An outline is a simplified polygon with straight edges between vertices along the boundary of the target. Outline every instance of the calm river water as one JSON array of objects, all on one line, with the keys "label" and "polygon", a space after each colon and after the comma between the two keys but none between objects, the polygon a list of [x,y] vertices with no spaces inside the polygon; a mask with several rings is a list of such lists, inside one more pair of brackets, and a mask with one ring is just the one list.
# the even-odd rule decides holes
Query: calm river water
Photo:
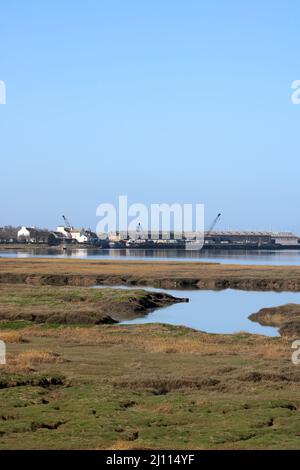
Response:
[{"label": "calm river water", "polygon": [[238,250],[230,251],[226,250],[212,251],[203,251],[197,252],[181,250],[144,250],[96,249],[76,249],[64,251],[55,248],[43,249],[33,248],[26,251],[22,250],[17,251],[1,250],[0,246],[0,257],[41,257],[103,259],[148,260],[202,261],[219,262],[223,263],[248,264],[291,265],[300,265],[300,250],[264,251],[250,251]]}]

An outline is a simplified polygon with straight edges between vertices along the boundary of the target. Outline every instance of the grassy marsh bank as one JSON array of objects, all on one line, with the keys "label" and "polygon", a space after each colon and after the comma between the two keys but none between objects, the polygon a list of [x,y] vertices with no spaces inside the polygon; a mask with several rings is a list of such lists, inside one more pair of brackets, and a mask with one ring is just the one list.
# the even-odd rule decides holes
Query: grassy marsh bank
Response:
[{"label": "grassy marsh bank", "polygon": [[168,306],[187,299],[179,299],[165,293],[147,292],[141,289],[127,290],[106,288],[102,289],[90,289],[82,287],[58,286],[36,286],[21,284],[17,286],[13,284],[0,284],[0,320],[27,320],[39,323],[74,324],[98,324],[113,323],[131,319],[145,315],[154,309]]},{"label": "grassy marsh bank", "polygon": [[300,291],[300,266],[265,266],[220,264],[216,263],[166,261],[162,262],[93,260],[53,259],[14,259],[0,258],[0,283],[13,283],[18,284],[23,283],[53,285],[75,285],[88,286],[100,284],[115,285],[133,285],[172,288],[224,289],[228,288],[248,290]]},{"label": "grassy marsh bank", "polygon": [[281,306],[270,308],[262,308],[259,312],[252,314],[249,318],[253,321],[257,322],[264,326],[271,326],[278,327],[281,335],[284,336],[297,339],[300,338],[300,304],[287,304]]}]

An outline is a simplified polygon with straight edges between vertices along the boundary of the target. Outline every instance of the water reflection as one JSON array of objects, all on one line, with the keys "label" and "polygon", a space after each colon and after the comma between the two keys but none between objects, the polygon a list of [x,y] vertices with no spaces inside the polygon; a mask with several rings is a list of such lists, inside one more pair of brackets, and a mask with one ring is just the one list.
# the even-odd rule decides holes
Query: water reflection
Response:
[{"label": "water reflection", "polygon": [[16,251],[4,250],[0,250],[0,257],[21,258],[35,257],[96,259],[152,260],[197,261],[216,262],[228,264],[245,264],[288,265],[300,265],[300,250],[267,251],[223,250],[196,252],[183,250],[152,250],[130,249],[94,249],[86,248],[70,249],[64,250],[60,248],[30,248]]}]

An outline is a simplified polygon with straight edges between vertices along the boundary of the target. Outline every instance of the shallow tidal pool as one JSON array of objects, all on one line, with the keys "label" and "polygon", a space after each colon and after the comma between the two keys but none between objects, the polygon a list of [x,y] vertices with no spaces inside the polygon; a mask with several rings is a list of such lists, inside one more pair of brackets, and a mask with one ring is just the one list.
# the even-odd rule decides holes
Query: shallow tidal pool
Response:
[{"label": "shallow tidal pool", "polygon": [[[145,316],[132,320],[123,322],[123,324],[131,324],[162,323],[185,326],[210,333],[230,334],[242,331],[270,336],[279,336],[277,328],[263,326],[248,319],[249,315],[257,312],[261,309],[267,307],[274,307],[290,303],[300,303],[300,293],[286,292],[279,293],[275,292],[266,292],[246,291],[229,289],[220,291],[194,290],[176,290],[148,288],[142,287],[140,288],[150,291],[165,292],[176,297],[183,297],[189,299],[189,303],[180,303],[156,310]],[[110,287],[124,289],[137,289],[137,286],[133,287],[121,286],[96,286],[100,288]]]}]

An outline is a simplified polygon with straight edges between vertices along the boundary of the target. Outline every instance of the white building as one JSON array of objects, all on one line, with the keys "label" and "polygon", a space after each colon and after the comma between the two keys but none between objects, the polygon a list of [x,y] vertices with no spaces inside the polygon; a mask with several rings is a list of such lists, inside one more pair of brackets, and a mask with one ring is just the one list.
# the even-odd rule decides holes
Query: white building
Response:
[{"label": "white building", "polygon": [[29,241],[31,237],[31,235],[30,228],[23,226],[17,233],[18,240],[19,239],[23,239]]},{"label": "white building", "polygon": [[64,237],[68,238],[72,239],[71,234],[70,232],[72,230],[68,228],[63,226],[58,226],[56,232],[61,233]]},{"label": "white building", "polygon": [[24,241],[32,243],[47,243],[48,241],[49,233],[48,231],[43,229],[39,229],[35,227],[30,227],[22,226],[20,230],[17,233],[17,237],[19,241]]},{"label": "white building", "polygon": [[90,239],[85,230],[71,227],[71,228],[66,227],[62,226],[58,226],[60,227],[57,227],[57,232],[62,233],[64,237],[73,240],[78,243],[88,243]]}]

